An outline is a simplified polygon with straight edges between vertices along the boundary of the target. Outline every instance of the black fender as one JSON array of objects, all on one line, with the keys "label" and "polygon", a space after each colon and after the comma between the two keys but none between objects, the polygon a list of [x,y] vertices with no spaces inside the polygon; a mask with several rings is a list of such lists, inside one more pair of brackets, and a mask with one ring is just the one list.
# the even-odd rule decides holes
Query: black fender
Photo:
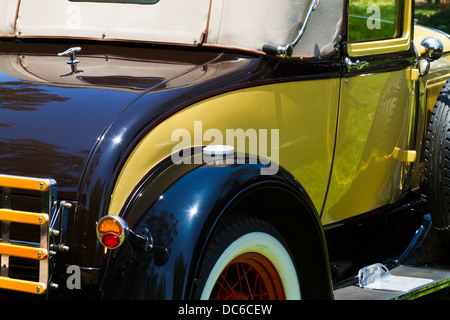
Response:
[{"label": "black fender", "polygon": [[130,242],[126,242],[119,248],[110,252],[101,286],[102,298],[107,299],[193,299],[196,288],[196,278],[199,271],[204,252],[212,235],[225,217],[232,214],[243,213],[256,216],[269,222],[282,233],[289,246],[295,261],[301,284],[302,298],[319,299],[332,299],[331,277],[325,238],[318,215],[309,197],[298,181],[281,167],[275,175],[261,175],[262,164],[192,164],[183,164],[177,165],[168,159],[158,169],[150,174],[135,191],[122,215],[132,230],[138,234],[144,234],[148,229],[153,239],[153,248],[150,252],[134,247]]}]

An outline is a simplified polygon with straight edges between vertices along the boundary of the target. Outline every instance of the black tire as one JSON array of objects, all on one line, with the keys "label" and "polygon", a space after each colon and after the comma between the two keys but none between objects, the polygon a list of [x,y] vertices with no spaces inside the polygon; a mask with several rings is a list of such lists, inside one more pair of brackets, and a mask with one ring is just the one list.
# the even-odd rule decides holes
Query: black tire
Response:
[{"label": "black tire", "polygon": [[[285,299],[300,299],[300,288],[295,265],[284,241],[280,234],[269,224],[257,218],[246,216],[239,216],[226,220],[211,241],[205,255],[197,282],[196,299],[238,300],[243,299],[263,300],[268,299],[280,300]],[[249,286],[239,285],[237,279],[244,274],[241,267],[247,270]],[[255,288],[258,281],[258,287],[269,288],[264,295],[258,293],[265,290],[250,293],[248,287]],[[236,290],[220,289],[221,284],[228,284],[236,280]],[[219,280],[226,277],[227,282]],[[264,278],[264,281],[255,280]]]},{"label": "black tire", "polygon": [[424,190],[427,198],[434,228],[437,229],[444,239],[450,244],[450,79],[444,86],[439,95],[433,111],[430,117],[427,130],[424,155],[425,163]]}]

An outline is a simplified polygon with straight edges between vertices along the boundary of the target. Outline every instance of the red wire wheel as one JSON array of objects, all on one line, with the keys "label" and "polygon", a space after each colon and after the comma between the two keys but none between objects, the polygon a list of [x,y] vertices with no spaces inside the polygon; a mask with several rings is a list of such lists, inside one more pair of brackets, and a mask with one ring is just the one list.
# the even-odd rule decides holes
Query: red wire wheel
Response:
[{"label": "red wire wheel", "polygon": [[234,259],[223,271],[219,277],[213,290],[214,294],[210,299],[217,300],[285,300],[283,285],[277,271],[271,262],[261,254],[249,252],[242,255]]},{"label": "red wire wheel", "polygon": [[208,300],[294,300],[301,299],[300,285],[294,261],[293,261],[287,245],[280,233],[271,225],[264,221],[254,217],[242,216],[231,216],[224,221],[209,243],[198,275],[196,292],[194,298]]}]

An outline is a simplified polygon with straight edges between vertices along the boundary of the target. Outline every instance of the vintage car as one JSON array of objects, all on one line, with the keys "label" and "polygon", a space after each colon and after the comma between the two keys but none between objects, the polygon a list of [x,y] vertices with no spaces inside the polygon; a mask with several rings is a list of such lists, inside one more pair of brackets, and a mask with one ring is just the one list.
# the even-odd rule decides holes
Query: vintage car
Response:
[{"label": "vintage car", "polygon": [[0,285],[2,295],[21,294],[49,298],[67,297],[114,299],[221,300],[399,298],[415,297],[448,285],[450,277],[445,248],[450,236],[450,36],[413,23],[413,0],[247,0],[1,0],[0,5],[0,176],[1,264]]}]

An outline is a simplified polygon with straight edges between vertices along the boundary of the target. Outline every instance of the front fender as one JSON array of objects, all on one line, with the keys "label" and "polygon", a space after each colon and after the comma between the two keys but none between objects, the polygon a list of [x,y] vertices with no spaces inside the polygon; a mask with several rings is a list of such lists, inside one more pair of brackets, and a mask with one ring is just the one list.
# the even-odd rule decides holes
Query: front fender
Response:
[{"label": "front fender", "polygon": [[[276,175],[266,176],[260,174],[263,164],[245,164],[223,165],[208,164],[202,165],[174,165],[169,162],[161,167],[160,172],[153,175],[137,189],[123,215],[132,230],[140,234],[146,227],[150,232],[154,242],[154,249],[150,252],[139,251],[127,243],[110,254],[102,285],[103,299],[191,299],[195,292],[196,274],[201,262],[203,252],[211,236],[224,217],[231,212],[250,194],[254,194],[260,190],[274,190],[274,202],[280,190],[297,199],[304,212],[295,210],[289,212],[290,216],[307,215],[314,223],[313,232],[319,234],[321,250],[318,255],[321,259],[320,264],[325,273],[329,270],[323,236],[318,218],[310,199],[295,179],[281,168]],[[267,215],[265,220],[284,221],[281,215],[271,217]],[[326,281],[325,287],[329,288],[329,279],[326,273],[322,278]],[[264,209],[250,213],[264,215]]]},{"label": "front fender", "polygon": [[445,33],[439,30],[434,29],[427,27],[419,25],[415,25],[414,28],[414,44],[420,54],[424,53],[424,49],[420,44],[425,38],[429,36],[433,36],[439,39],[442,43],[444,48],[444,52],[450,52],[450,37]]}]

